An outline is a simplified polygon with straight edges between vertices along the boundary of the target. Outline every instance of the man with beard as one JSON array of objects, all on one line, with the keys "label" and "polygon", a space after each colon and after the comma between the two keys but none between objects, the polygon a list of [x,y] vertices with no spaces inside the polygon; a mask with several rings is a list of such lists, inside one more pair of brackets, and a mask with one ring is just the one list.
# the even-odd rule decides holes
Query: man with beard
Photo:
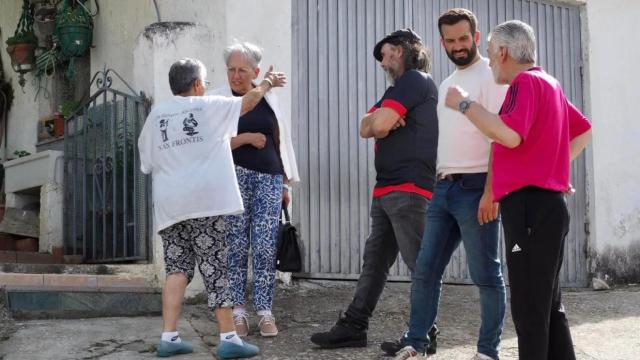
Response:
[{"label": "man with beard", "polygon": [[[479,288],[481,316],[481,323],[475,359],[498,359],[498,355],[506,302],[505,287],[500,265],[498,204],[494,202],[491,189],[490,152],[490,140],[467,120],[462,113],[445,107],[444,99],[440,98],[438,104],[439,136],[437,170],[437,178],[432,201],[426,215],[425,230],[412,281],[410,322],[408,331],[398,343],[383,343],[383,350],[397,354],[399,360],[420,358],[429,344],[433,341],[427,332],[436,320],[443,275],[453,253],[462,241],[466,252],[469,272],[472,280]],[[498,110],[506,94],[506,87],[494,82],[488,60],[479,54],[477,48],[480,38],[475,15],[467,9],[455,8],[447,11],[440,16],[438,23],[442,45],[451,61],[456,65],[456,70],[440,84],[439,92],[443,94],[451,85],[460,85],[468,91],[468,97],[494,112]]]},{"label": "man with beard", "polygon": [[370,319],[385,285],[390,268],[395,262],[399,252],[412,273],[424,229],[425,216],[435,181],[435,168],[438,134],[436,85],[428,73],[429,61],[428,51],[419,36],[409,29],[396,31],[385,37],[374,47],[374,56],[384,70],[391,85],[380,99],[361,120],[360,135],[364,138],[375,138],[375,165],[377,174],[370,213],[371,219],[371,231],[365,245],[362,269],[353,300],[344,314],[330,331],[312,335],[311,341],[323,348],[362,347],[367,346],[367,331]]}]

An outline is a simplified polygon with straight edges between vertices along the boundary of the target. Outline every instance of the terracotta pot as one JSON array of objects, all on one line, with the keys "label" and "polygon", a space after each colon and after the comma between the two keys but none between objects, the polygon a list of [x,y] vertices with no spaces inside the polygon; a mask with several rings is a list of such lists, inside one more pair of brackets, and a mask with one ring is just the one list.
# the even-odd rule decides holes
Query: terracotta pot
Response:
[{"label": "terracotta pot", "polygon": [[55,137],[59,137],[64,136],[64,132],[65,120],[62,114],[56,114],[55,118],[54,119],[53,136]]},{"label": "terracotta pot", "polygon": [[15,69],[16,66],[20,67],[21,70],[31,70],[34,68],[35,60],[35,53],[36,45],[22,43],[8,46],[6,50],[10,56],[12,65]]}]

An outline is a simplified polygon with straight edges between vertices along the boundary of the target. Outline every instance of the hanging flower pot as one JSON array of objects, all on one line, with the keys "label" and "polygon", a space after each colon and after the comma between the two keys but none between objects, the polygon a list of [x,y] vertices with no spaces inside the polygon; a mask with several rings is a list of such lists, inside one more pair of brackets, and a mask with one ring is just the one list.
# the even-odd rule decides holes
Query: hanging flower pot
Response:
[{"label": "hanging flower pot", "polygon": [[70,6],[69,0],[66,0],[57,16],[56,21],[56,32],[60,42],[62,54],[67,57],[78,57],[83,55],[92,43],[93,20],[90,13],[80,1],[75,1],[75,7]]},{"label": "hanging flower pot", "polygon": [[35,50],[38,44],[38,40],[33,31],[33,9],[27,0],[23,0],[22,13],[15,32],[13,36],[9,37],[6,41],[7,47],[6,49],[11,59],[11,63],[13,70],[19,74],[19,83],[22,88],[25,84],[24,74],[35,69]]},{"label": "hanging flower pot", "polygon": [[55,5],[44,4],[46,5],[40,5],[35,7],[34,16],[35,22],[38,28],[40,35],[46,38],[53,34],[55,27],[55,20],[57,13],[57,9]]},{"label": "hanging flower pot", "polygon": [[92,27],[85,25],[78,24],[76,25],[66,25],[58,29],[59,33],[59,38],[63,54],[68,57],[75,57],[82,56],[91,45],[92,41]]}]

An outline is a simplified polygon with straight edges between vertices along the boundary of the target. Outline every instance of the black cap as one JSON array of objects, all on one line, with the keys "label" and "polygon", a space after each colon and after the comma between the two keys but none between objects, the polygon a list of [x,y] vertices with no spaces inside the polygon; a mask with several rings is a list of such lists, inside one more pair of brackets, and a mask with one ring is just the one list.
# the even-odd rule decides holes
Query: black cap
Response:
[{"label": "black cap", "polygon": [[381,47],[386,43],[393,45],[398,45],[402,43],[418,43],[423,42],[419,35],[412,30],[410,28],[397,30],[388,35],[377,43],[374,48],[373,54],[375,59],[378,61],[382,61]]}]

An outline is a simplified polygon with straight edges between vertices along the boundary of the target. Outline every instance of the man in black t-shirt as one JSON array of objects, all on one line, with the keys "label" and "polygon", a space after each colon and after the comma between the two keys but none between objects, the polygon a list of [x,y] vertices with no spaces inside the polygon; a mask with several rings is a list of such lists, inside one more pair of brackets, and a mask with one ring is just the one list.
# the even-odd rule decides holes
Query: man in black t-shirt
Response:
[{"label": "man in black t-shirt", "polygon": [[391,85],[382,97],[361,120],[360,135],[364,138],[375,138],[375,165],[377,173],[371,208],[371,232],[365,244],[362,269],[353,300],[345,313],[330,331],[313,335],[310,341],[324,348],[353,347],[363,347],[367,345],[367,332],[369,320],[385,285],[390,268],[396,260],[399,251],[408,268],[413,272],[424,229],[426,210],[430,201],[434,183],[438,134],[437,107],[437,87],[429,74],[429,54],[420,37],[410,29],[396,31],[385,37],[374,47],[374,56],[385,72]]}]

